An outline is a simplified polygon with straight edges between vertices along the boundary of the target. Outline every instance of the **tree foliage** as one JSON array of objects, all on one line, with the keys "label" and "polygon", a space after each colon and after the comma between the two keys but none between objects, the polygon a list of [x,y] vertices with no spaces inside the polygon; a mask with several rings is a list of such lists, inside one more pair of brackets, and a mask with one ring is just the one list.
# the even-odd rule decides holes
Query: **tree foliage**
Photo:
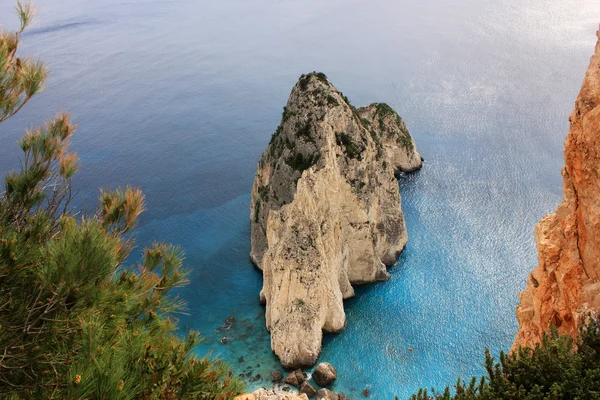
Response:
[{"label": "tree foliage", "polygon": [[11,32],[4,30],[0,30],[0,122],[4,121],[20,110],[31,98],[42,90],[47,77],[48,71],[42,62],[35,61],[31,58],[21,59],[16,54],[19,42],[20,36],[31,23],[34,16],[34,9],[31,3],[24,3],[18,0],[16,10],[20,20],[20,29],[16,32]]},{"label": "tree foliage", "polygon": [[[0,397],[11,399],[230,399],[241,391],[242,385],[221,362],[193,356],[193,347],[201,339],[194,331],[181,339],[173,313],[182,312],[183,302],[170,292],[187,283],[187,272],[182,266],[183,254],[179,247],[157,243],[144,250],[142,260],[135,267],[124,264],[133,247],[132,231],[139,215],[144,209],[144,197],[139,190],[131,188],[102,191],[97,211],[90,215],[77,215],[70,207],[72,178],[78,167],[77,155],[67,149],[75,128],[66,114],[61,114],[44,126],[29,131],[18,142],[23,152],[21,168],[5,175],[5,190],[0,196]],[[32,6],[18,2],[17,12],[21,20],[20,31],[16,33],[0,32],[0,122],[13,115],[44,85],[47,70],[42,63],[19,59],[16,55],[19,36],[31,22]]]},{"label": "tree foliage", "polygon": [[491,400],[495,399],[518,400],[555,400],[564,399],[577,400],[600,399],[600,320],[590,315],[581,327],[578,339],[574,340],[569,336],[560,336],[554,327],[549,334],[544,334],[542,341],[532,348],[522,347],[510,354],[500,353],[500,362],[496,363],[488,349],[485,354],[485,363],[487,376],[480,379],[473,377],[468,384],[460,379],[454,387],[454,393],[447,387],[443,393],[439,393],[432,389],[430,393],[424,389],[412,396],[412,400],[432,400],[436,399],[451,400]]}]

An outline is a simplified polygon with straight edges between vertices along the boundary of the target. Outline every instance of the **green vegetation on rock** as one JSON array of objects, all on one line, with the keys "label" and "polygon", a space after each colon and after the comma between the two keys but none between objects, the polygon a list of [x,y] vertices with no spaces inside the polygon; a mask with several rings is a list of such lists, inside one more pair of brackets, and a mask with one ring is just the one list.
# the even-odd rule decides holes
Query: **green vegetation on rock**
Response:
[{"label": "green vegetation on rock", "polygon": [[282,125],[291,117],[295,115],[287,109],[287,106],[285,106],[284,105],[282,114],[281,125]]},{"label": "green vegetation on rock", "polygon": [[339,103],[336,98],[332,95],[331,94],[327,94],[327,101],[329,105],[338,106],[339,104]]},{"label": "green vegetation on rock", "polygon": [[42,62],[36,62],[31,58],[23,59],[16,56],[20,36],[31,23],[33,18],[33,6],[29,3],[18,1],[16,11],[20,19],[20,27],[18,32],[11,32],[3,31],[0,24],[0,122],[3,122],[15,114],[35,95],[44,88],[48,70]]},{"label": "green vegetation on rock", "polygon": [[336,133],[336,143],[343,148],[344,151],[349,158],[361,160],[362,158],[362,152],[364,149],[360,147],[352,141],[352,139],[347,133],[343,132],[338,132],[340,133]]},{"label": "green vegetation on rock", "polygon": [[255,203],[255,207],[254,211],[255,219],[254,217],[255,223],[258,223],[259,219],[261,203],[260,204],[260,199],[257,199]]},{"label": "green vegetation on rock", "polygon": [[329,83],[327,77],[324,73],[320,72],[317,72],[313,71],[313,72],[306,74],[304,74],[300,77],[299,82],[300,87],[303,91],[307,89],[309,83],[311,78],[315,77],[322,82],[328,85],[329,85]]},{"label": "green vegetation on rock", "polygon": [[[144,209],[144,197],[138,189],[101,190],[98,209],[92,214],[82,215],[69,207],[72,196],[72,178],[79,166],[76,154],[69,151],[69,141],[76,129],[66,114],[61,114],[42,127],[30,130],[19,142],[23,154],[21,168],[5,175],[5,191],[0,194],[0,353],[0,397],[4,399],[181,399],[229,400],[244,388],[222,362],[194,356],[193,350],[200,337],[195,331],[181,339],[174,314],[183,310],[183,303],[171,292],[187,283],[187,272],[182,266],[182,250],[172,245],[157,243],[146,249],[137,265],[131,266],[125,263],[134,246],[133,231],[138,217]],[[19,111],[45,84],[46,69],[42,63],[19,59],[16,55],[20,35],[32,20],[32,6],[18,2],[17,10],[22,22],[18,33],[0,32],[0,123]]]},{"label": "green vegetation on rock", "polygon": [[400,129],[398,130],[388,130],[388,135],[396,135],[396,142],[409,152],[414,151],[414,144],[412,138],[408,132],[402,129],[404,123],[399,115],[388,105],[384,103],[374,103],[372,104],[376,109],[374,118],[378,121],[380,129],[385,132],[386,130],[386,118],[390,117]]},{"label": "green vegetation on rock", "polygon": [[259,195],[262,200],[266,200],[268,197],[270,190],[270,185],[266,184],[268,185],[262,186],[261,185],[258,189]]},{"label": "green vegetation on rock", "polygon": [[400,132],[396,138],[396,142],[401,146],[408,152],[410,152],[414,151],[414,144],[411,136],[407,133]]},{"label": "green vegetation on rock", "polygon": [[303,138],[306,142],[315,143],[315,141],[313,137],[310,132],[310,126],[311,128],[310,120],[307,121],[305,121],[302,125],[299,121],[296,127],[296,136],[299,138]]},{"label": "green vegetation on rock", "polygon": [[296,170],[301,172],[309,168],[317,162],[320,158],[320,153],[317,152],[311,156],[305,156],[301,153],[297,153],[288,157],[285,161],[290,167]]}]

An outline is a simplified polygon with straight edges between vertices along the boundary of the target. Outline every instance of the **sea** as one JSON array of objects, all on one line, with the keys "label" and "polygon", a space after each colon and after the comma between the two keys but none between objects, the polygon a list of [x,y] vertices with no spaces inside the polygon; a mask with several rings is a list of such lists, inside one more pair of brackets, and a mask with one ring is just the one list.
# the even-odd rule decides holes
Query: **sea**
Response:
[{"label": "sea", "polygon": [[[61,111],[69,111],[79,127],[70,147],[80,155],[82,166],[74,181],[76,209],[93,213],[100,189],[131,185],[144,190],[148,209],[140,219],[131,264],[139,260],[143,248],[155,241],[175,242],[185,250],[190,283],[178,293],[187,303],[187,313],[179,316],[182,332],[194,328],[205,336],[196,353],[224,360],[248,382],[248,390],[270,385],[270,371],[281,367],[270,349],[270,337],[265,328],[264,311],[258,300],[263,275],[250,264],[249,194],[259,159],[279,121],[290,91],[301,74],[320,70],[357,106],[386,101],[404,118],[425,162],[421,171],[399,178],[409,242],[387,281],[357,288],[355,298],[346,301],[347,327],[341,334],[326,335],[320,360],[335,365],[339,377],[331,388],[358,399],[366,388],[373,399],[407,399],[421,387],[438,388],[485,373],[484,352],[487,347],[494,356],[511,347],[518,325],[514,312],[528,275],[537,263],[533,227],[546,214],[553,211],[561,200],[563,143],[569,128],[568,119],[595,44],[600,15],[599,0],[231,0],[36,0],[38,12],[35,24],[21,37],[20,56],[44,60],[51,71],[46,90],[0,127],[0,172],[18,167],[22,155],[16,142],[26,129],[41,124]],[[18,27],[13,0],[0,0],[0,21],[6,30]],[[228,330],[224,321],[235,318]]]}]

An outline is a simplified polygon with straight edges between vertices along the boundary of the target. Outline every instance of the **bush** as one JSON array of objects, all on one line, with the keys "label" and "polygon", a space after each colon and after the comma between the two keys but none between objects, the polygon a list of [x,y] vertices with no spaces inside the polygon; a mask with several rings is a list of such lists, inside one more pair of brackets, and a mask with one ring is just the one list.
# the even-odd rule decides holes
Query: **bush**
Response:
[{"label": "bush", "polygon": [[268,197],[270,190],[270,185],[268,184],[264,186],[260,186],[258,189],[258,191],[260,198],[264,201],[266,201]]},{"label": "bush", "polygon": [[329,83],[327,77],[324,73],[320,72],[316,72],[314,71],[307,74],[302,74],[299,80],[299,85],[301,90],[306,90],[310,81],[311,77],[315,77],[322,82],[328,85]]},{"label": "bush", "polygon": [[396,142],[401,146],[408,152],[412,152],[414,150],[414,146],[412,138],[410,135],[411,134],[400,132],[396,138]]},{"label": "bush", "polygon": [[301,153],[297,153],[294,155],[290,155],[285,161],[290,167],[297,171],[302,172],[309,168],[317,162],[320,158],[320,153],[316,152],[311,156],[305,156]]},{"label": "bush", "polygon": [[[170,294],[173,290],[187,283],[187,271],[182,267],[183,253],[178,247],[157,243],[144,250],[142,259],[135,267],[124,264],[134,245],[132,234],[138,217],[144,209],[144,197],[139,190],[131,188],[101,192],[98,210],[90,215],[78,215],[69,208],[72,190],[71,181],[78,168],[77,155],[68,151],[69,141],[75,130],[67,114],[62,114],[44,126],[29,132],[18,142],[24,153],[21,169],[7,173],[5,177],[5,190],[0,196],[0,353],[0,397],[12,399],[231,399],[244,387],[221,362],[195,357],[192,350],[201,337],[195,332],[189,332],[186,338],[181,338],[173,314],[183,310],[183,302]],[[19,3],[17,9],[21,18],[21,31],[15,34],[0,33],[0,121],[13,115],[45,84],[44,64],[23,62],[15,56],[19,36],[31,19],[31,6]]]},{"label": "bush", "polygon": [[343,146],[344,151],[349,158],[361,160],[362,158],[362,151],[364,150],[354,143],[351,138],[348,134],[344,132],[339,132],[341,133],[336,133],[336,142],[339,146]]},{"label": "bush", "polygon": [[434,389],[430,395],[427,390],[422,389],[416,394],[412,396],[412,400],[449,399],[463,400],[472,399],[521,399],[525,400],[542,399],[600,399],[600,323],[597,318],[588,317],[580,332],[579,338],[575,341],[569,336],[560,336],[555,328],[543,336],[542,342],[531,348],[521,347],[515,352],[507,355],[500,353],[500,362],[496,364],[488,349],[485,354],[485,361],[487,376],[479,379],[473,378],[468,384],[460,379],[454,387],[456,394],[451,394],[448,386],[443,393],[437,393]]},{"label": "bush", "polygon": [[339,103],[336,98],[332,95],[331,94],[327,94],[327,98],[328,104],[334,106],[338,106],[339,104]]},{"label": "bush", "polygon": [[306,142],[315,143],[315,140],[311,134],[311,123],[310,119],[302,123],[299,122],[296,126],[296,137],[298,138],[302,138]]}]

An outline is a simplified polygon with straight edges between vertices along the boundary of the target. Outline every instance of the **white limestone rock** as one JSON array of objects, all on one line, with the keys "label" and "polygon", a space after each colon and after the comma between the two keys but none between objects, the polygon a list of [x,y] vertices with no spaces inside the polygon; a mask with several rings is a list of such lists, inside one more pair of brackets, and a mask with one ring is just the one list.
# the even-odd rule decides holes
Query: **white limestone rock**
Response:
[{"label": "white limestone rock", "polygon": [[315,365],[321,350],[322,332],[339,332],[344,329],[346,321],[342,300],[354,296],[353,285],[385,280],[389,276],[386,267],[394,264],[408,239],[401,207],[399,188],[393,172],[410,171],[420,167],[421,158],[402,120],[388,106],[377,104],[357,109],[321,74],[312,73],[302,76],[293,89],[278,128],[261,158],[252,190],[251,211],[251,259],[263,272],[264,282],[260,297],[266,305],[266,325],[271,334],[272,348],[286,370]]}]

